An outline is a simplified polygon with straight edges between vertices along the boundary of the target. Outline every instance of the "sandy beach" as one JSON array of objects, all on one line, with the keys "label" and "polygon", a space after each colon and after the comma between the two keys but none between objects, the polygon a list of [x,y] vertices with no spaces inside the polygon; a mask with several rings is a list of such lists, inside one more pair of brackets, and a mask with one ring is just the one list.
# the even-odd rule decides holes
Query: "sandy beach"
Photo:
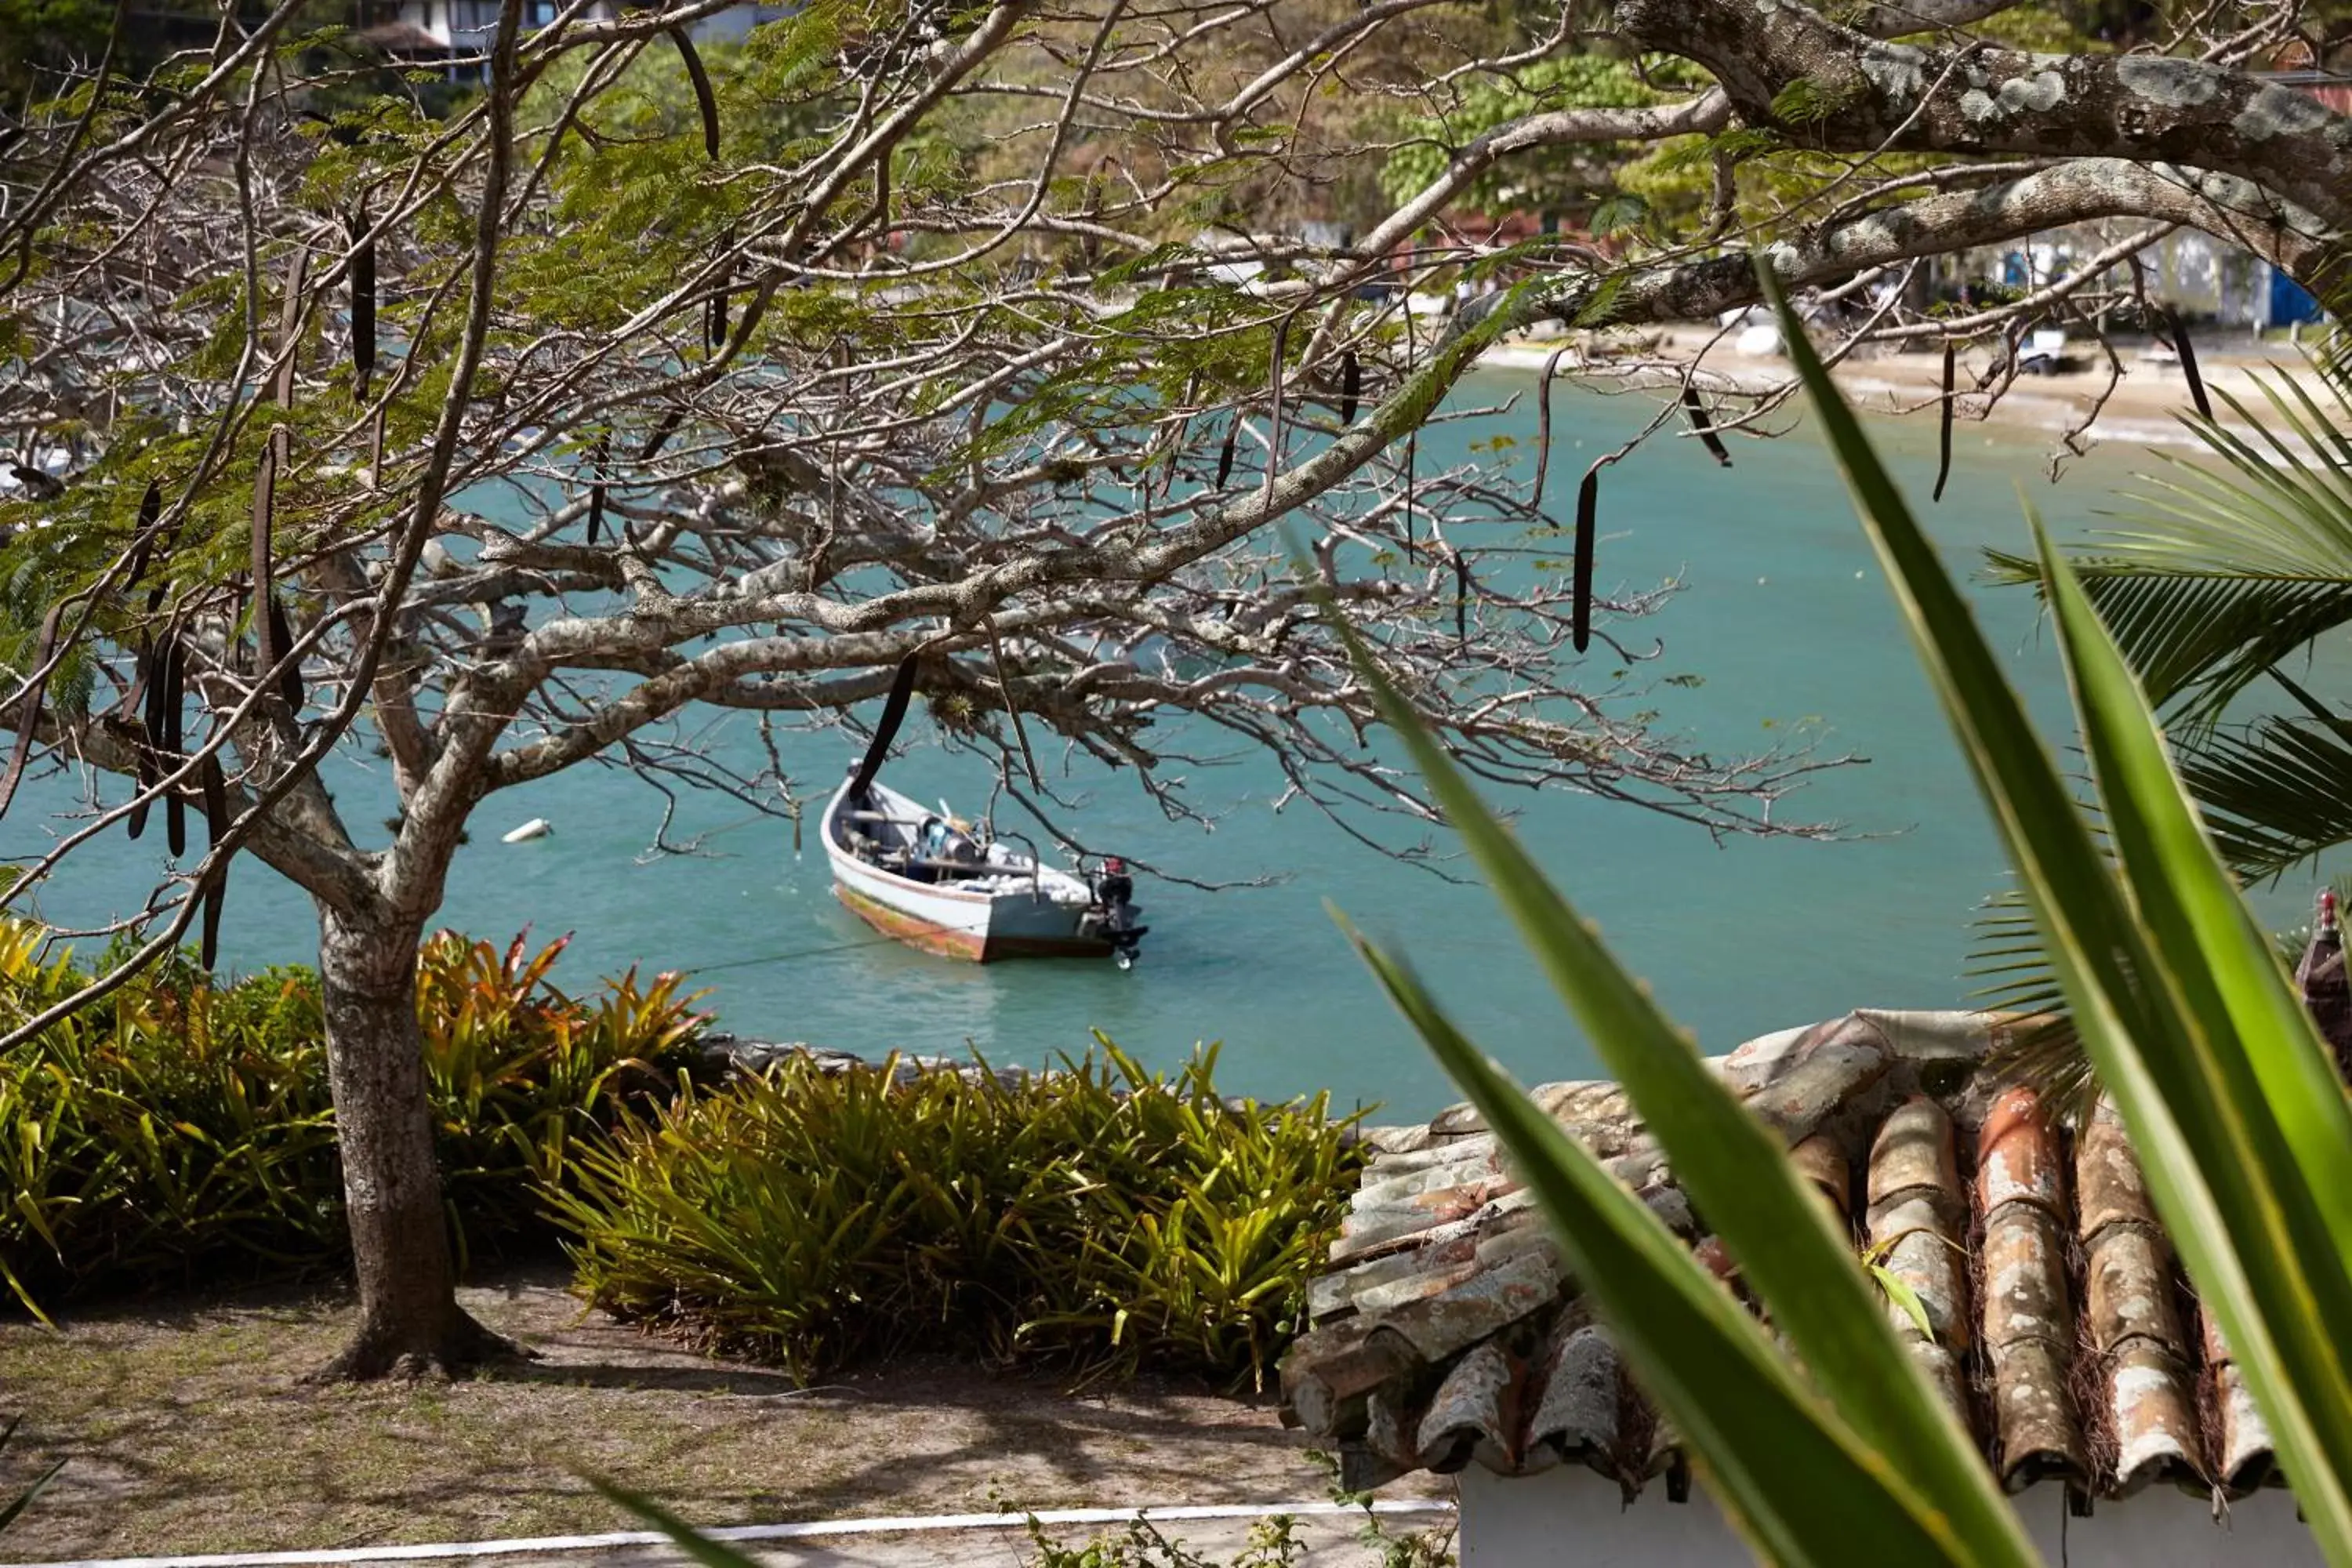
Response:
[{"label": "sandy beach", "polygon": [[[2095,341],[2070,342],[2066,369],[2055,374],[2021,374],[1995,397],[1971,391],[1990,362],[1988,352],[1962,353],[1958,377],[1958,420],[2047,433],[2055,440],[2080,426],[2095,406],[2098,416],[2078,445],[2194,446],[2195,438],[2180,419],[2195,411],[2186,378],[2177,363],[2142,357],[2143,344],[2119,342],[2114,366]],[[1713,323],[1691,322],[1658,328],[1655,354],[1595,363],[1594,370],[1636,381],[1659,374],[1631,367],[1706,349],[1698,363],[1708,384],[1734,394],[1762,395],[1788,384],[1793,374],[1785,357],[1742,355]],[[1834,368],[1836,380],[1863,412],[1931,417],[1941,389],[1941,353],[1919,352],[1855,354]],[[2200,370],[2223,424],[2239,426],[2226,398],[2263,407],[2257,377],[2294,376],[2327,403],[2300,349],[2284,342],[2261,343],[2243,339],[2200,349]],[[1489,368],[1540,371],[1561,341],[1519,340],[1498,345],[1481,360]],[[1562,364],[1563,374],[1574,364],[1573,353]]]}]

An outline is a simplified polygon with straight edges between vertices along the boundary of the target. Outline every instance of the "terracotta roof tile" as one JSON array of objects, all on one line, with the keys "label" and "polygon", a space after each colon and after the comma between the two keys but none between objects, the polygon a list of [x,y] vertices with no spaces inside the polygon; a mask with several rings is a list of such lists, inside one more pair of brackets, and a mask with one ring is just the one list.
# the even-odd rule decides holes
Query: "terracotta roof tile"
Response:
[{"label": "terracotta roof tile", "polygon": [[[2012,1490],[2050,1477],[2085,1493],[2123,1496],[2156,1479],[2241,1490],[2275,1479],[2269,1436],[2219,1335],[2188,1292],[2116,1115],[2103,1104],[2079,1130],[2059,1125],[2030,1094],[1994,1083],[1979,1064],[1999,1026],[1974,1014],[1863,1013],[1752,1040],[1717,1064],[1725,1078],[1789,1142],[1800,1169],[1875,1262],[1919,1298],[1928,1332],[1890,1300],[1889,1321],[1949,1404],[1968,1420],[1997,1477]],[[1592,1321],[1536,1211],[1473,1110],[1457,1105],[1423,1128],[1369,1132],[1375,1153],[1327,1272],[1310,1289],[1311,1324],[1282,1364],[1286,1415],[1341,1456],[1348,1486],[1371,1486],[1418,1468],[1446,1470],[1475,1463],[1506,1475],[1582,1463],[1635,1492],[1663,1475],[1673,1496],[1688,1487],[1678,1439],[1633,1386],[1606,1328]],[[1539,1087],[1534,1097],[1727,1278],[1735,1273],[1616,1085],[1580,1081]]]}]

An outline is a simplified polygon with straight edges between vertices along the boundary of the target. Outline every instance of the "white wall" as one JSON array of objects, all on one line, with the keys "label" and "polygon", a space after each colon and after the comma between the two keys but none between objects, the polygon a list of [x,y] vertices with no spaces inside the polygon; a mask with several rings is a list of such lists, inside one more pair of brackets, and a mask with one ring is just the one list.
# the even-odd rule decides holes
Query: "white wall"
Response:
[{"label": "white wall", "polygon": [[[1669,1502],[1663,1481],[1654,1481],[1630,1508],[1622,1504],[1618,1485],[1577,1464],[1516,1479],[1500,1478],[1473,1463],[1459,1475],[1461,1568],[1669,1568],[1750,1563],[1752,1556],[1697,1486],[1685,1504]],[[2016,1500],[2034,1542],[2048,1563],[2086,1568],[2317,1568],[2323,1560],[2286,1492],[2269,1488],[2232,1506],[2221,1525],[2212,1522],[2208,1502],[2158,1484],[2123,1502],[2101,1502],[2090,1519],[2067,1518],[2063,1489],[2037,1487]]]}]

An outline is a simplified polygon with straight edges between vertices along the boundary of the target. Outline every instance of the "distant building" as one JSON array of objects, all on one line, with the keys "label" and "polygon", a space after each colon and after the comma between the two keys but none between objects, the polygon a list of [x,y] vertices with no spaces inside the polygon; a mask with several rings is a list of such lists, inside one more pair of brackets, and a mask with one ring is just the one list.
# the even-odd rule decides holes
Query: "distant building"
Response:
[{"label": "distant building", "polygon": [[[2322,320],[2321,304],[2292,279],[2250,251],[2197,230],[2179,229],[2138,252],[2140,284],[2150,302],[2179,310],[2190,319],[2230,328],[2260,331]],[[1942,296],[1967,298],[1979,284],[2018,291],[2044,288],[2129,233],[2131,223],[2119,221],[2042,233],[2008,245],[1929,260],[1922,284]],[[2265,73],[2265,80],[2310,95],[2338,114],[2352,114],[2352,76],[2307,69]],[[2108,274],[2109,286],[2128,286],[2127,264]]]}]

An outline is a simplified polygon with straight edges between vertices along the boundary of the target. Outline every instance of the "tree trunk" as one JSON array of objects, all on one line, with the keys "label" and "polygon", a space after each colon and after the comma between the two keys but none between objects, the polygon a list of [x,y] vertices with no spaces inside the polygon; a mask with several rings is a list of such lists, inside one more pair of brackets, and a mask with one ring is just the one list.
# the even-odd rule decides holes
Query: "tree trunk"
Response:
[{"label": "tree trunk", "polygon": [[416,973],[421,926],[409,922],[358,921],[322,908],[320,968],[330,1071],[360,1307],[355,1337],[334,1360],[311,1376],[317,1381],[447,1375],[490,1359],[516,1354],[515,1346],[478,1324],[459,1305],[435,1151],[416,1007]]}]

